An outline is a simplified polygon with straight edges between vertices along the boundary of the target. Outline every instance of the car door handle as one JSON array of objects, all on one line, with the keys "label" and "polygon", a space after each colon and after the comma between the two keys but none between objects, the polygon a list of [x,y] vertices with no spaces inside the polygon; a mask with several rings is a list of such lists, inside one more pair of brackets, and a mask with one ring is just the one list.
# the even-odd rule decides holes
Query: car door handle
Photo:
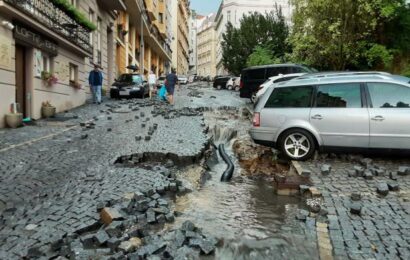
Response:
[{"label": "car door handle", "polygon": [[372,121],[383,121],[386,119],[382,116],[376,116],[370,119],[374,120]]},{"label": "car door handle", "polygon": [[322,120],[323,119],[322,115],[318,114],[311,117],[313,119]]}]

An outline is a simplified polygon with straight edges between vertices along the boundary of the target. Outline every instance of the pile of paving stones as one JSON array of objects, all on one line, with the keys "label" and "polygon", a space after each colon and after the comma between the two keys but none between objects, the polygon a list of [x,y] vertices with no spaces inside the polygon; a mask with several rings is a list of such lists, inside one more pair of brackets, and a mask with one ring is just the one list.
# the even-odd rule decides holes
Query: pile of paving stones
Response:
[{"label": "pile of paving stones", "polygon": [[[97,210],[100,214],[100,221],[90,226],[78,228],[75,233],[65,236],[51,244],[51,249],[46,257],[56,257],[74,259],[128,259],[142,259],[149,256],[156,255],[162,259],[182,259],[186,257],[197,258],[200,253],[208,255],[213,252],[219,241],[214,238],[208,238],[189,221],[184,222],[180,229],[169,231],[160,236],[156,234],[156,230],[167,222],[174,222],[176,213],[171,210],[168,201],[161,195],[167,190],[175,193],[179,189],[171,184],[166,190],[158,189],[151,189],[144,193],[137,192],[125,194],[122,199],[98,205]],[[27,256],[33,258],[44,256],[44,253],[35,248],[31,248]]]}]

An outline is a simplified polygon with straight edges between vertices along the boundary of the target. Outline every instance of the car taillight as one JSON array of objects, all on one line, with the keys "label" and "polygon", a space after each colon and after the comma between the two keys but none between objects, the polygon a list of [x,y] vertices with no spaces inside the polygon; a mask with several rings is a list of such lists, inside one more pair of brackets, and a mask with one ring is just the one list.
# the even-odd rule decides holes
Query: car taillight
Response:
[{"label": "car taillight", "polygon": [[256,112],[254,113],[253,122],[253,126],[256,127],[260,127],[260,113]]},{"label": "car taillight", "polygon": [[244,84],[242,80],[240,82],[240,88],[243,88]]}]

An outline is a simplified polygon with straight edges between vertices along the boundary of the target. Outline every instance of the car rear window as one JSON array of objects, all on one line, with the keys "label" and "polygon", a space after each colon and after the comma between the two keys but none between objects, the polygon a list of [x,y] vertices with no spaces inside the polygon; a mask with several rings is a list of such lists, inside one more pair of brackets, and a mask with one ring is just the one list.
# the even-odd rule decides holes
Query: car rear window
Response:
[{"label": "car rear window", "polygon": [[311,107],[311,101],[313,90],[313,86],[302,86],[300,87],[293,87],[279,88],[275,88],[265,105],[265,108],[302,108]]}]

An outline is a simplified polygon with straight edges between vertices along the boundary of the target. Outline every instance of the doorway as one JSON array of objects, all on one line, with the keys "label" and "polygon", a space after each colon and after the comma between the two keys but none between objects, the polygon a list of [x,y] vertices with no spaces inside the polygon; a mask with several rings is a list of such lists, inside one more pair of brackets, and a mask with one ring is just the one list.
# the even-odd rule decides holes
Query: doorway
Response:
[{"label": "doorway", "polygon": [[27,117],[27,108],[26,99],[27,95],[26,80],[25,68],[26,55],[26,50],[24,46],[18,45],[16,43],[15,50],[15,62],[16,90],[16,98],[15,102],[19,104],[20,108],[19,112],[23,113],[23,117]]}]

